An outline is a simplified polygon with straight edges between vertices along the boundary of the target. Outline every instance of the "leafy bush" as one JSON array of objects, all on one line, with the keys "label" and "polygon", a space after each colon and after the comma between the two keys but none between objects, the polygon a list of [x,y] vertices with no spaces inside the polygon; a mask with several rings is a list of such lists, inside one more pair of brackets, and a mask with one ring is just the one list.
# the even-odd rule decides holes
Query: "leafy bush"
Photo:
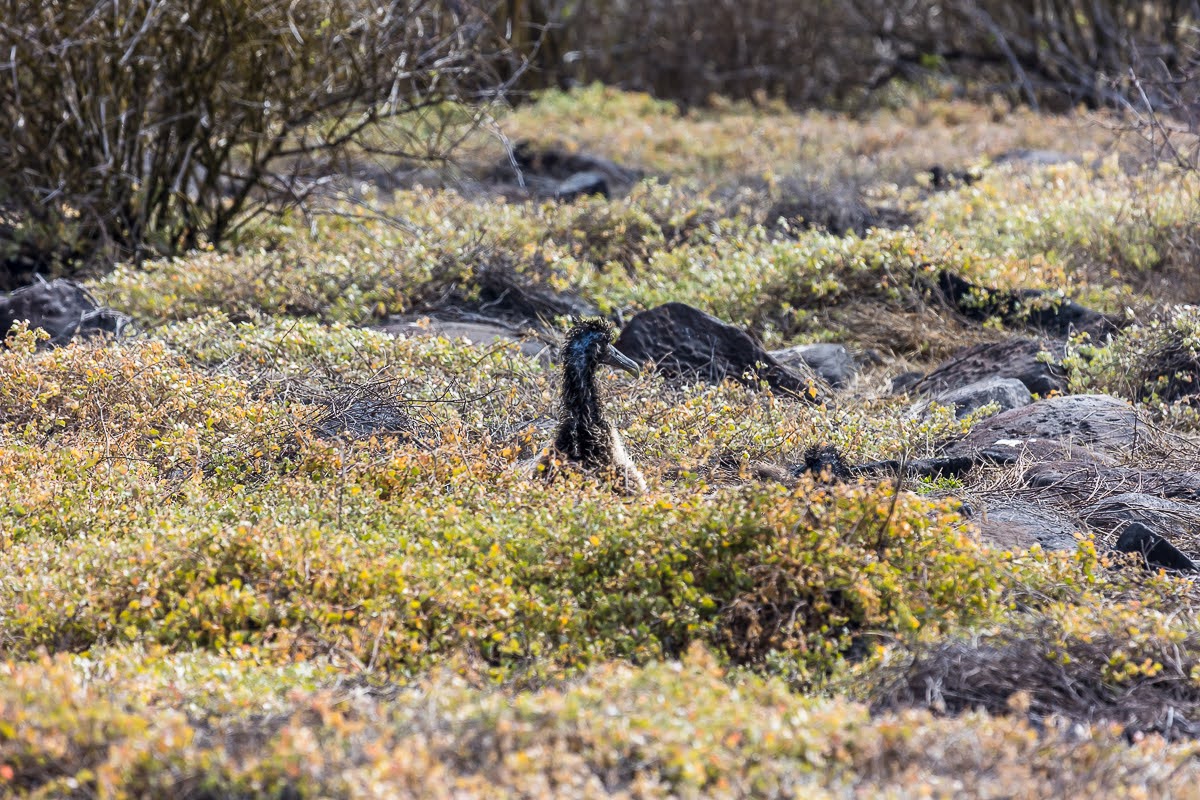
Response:
[{"label": "leafy bush", "polygon": [[[1152,302],[1102,263],[1153,274],[1155,237],[1187,220],[1191,177],[1169,170],[990,168],[969,188],[869,185],[863,197],[916,213],[914,227],[846,236],[771,230],[758,223],[786,175],[877,166],[908,176],[944,145],[958,158],[1006,146],[1073,147],[1109,134],[1074,134],[1079,118],[1043,120],[960,103],[930,103],[861,120],[742,107],[684,114],[651,98],[595,88],[547,97],[514,113],[504,124],[583,147],[624,148],[674,177],[611,202],[519,203],[442,191],[401,191],[386,210],[426,232],[413,239],[379,218],[284,216],[233,248],[118,269],[96,288],[151,330],[144,338],[38,350],[37,335],[18,325],[0,357],[0,797],[153,796],[210,797],[497,794],[899,796],[1137,794],[1185,795],[1196,780],[1195,748],[1151,734],[1192,735],[1181,722],[1154,716],[1166,704],[1195,705],[1195,582],[1136,569],[1082,539],[1072,554],[990,548],[950,504],[867,482],[833,486],[785,477],[811,444],[833,444],[852,462],[924,457],[975,423],[938,406],[919,418],[884,386],[905,360],[863,358],[859,380],[832,405],[799,404],[741,384],[673,386],[654,373],[599,375],[606,411],[649,481],[646,495],[624,498],[578,475],[549,486],[529,481],[522,462],[549,438],[557,370],[508,341],[482,344],[360,327],[449,291],[468,297],[499,264],[517,286],[583,298],[616,318],[663,300],[687,300],[786,345],[797,335],[877,346],[920,362],[968,342],[1010,334],[945,315],[923,288],[939,268],[1003,289],[1063,287],[1110,309]],[[1196,320],[1184,309],[1122,336],[1075,368],[1076,380],[1116,381],[1165,340],[1190,353]],[[328,424],[330,401],[349,396],[403,424],[346,438]],[[1012,474],[1002,467],[915,487],[931,494],[1004,489]],[[906,692],[893,711],[868,709],[885,676]],[[966,670],[990,676],[980,712]],[[943,675],[944,710],[928,704],[929,678]],[[715,461],[748,467],[708,484]],[[734,187],[712,185],[728,162]],[[1070,706],[1071,691],[1104,713]]]},{"label": "leafy bush", "polygon": [[[531,485],[513,465],[530,405],[550,407],[548,375],[505,347],[484,354],[437,338],[398,339],[376,332],[306,323],[233,325],[215,315],[162,331],[187,357],[159,341],[110,346],[87,342],[39,352],[34,333],[20,329],[0,356],[0,433],[8,443],[0,455],[0,507],[8,556],[1,585],[3,646],[8,652],[93,648],[111,640],[214,649],[248,642],[276,654],[336,652],[410,674],[457,650],[478,653],[503,676],[515,668],[557,671],[617,656],[641,661],[680,653],[693,641],[706,641],[738,660],[763,665],[775,653],[798,682],[817,681],[832,670],[860,630],[933,630],[994,613],[1003,603],[993,557],[960,532],[958,518],[907,495],[894,499],[888,487],[726,489],[700,498],[690,477],[633,506],[584,481]],[[868,427],[856,433],[846,417],[728,387],[665,391],[658,379],[644,377],[614,401],[616,419],[635,409],[650,416],[626,428],[640,458],[702,458],[717,449],[779,456],[804,446],[818,424],[857,448],[875,438]],[[369,380],[412,389],[395,403],[421,419],[429,438],[352,444],[315,438],[307,386],[335,386]],[[957,424],[946,420],[911,426],[889,446],[914,447]],[[772,622],[766,609],[788,604],[797,612]],[[948,590],[969,602],[943,603]],[[894,525],[879,513],[894,507]]]},{"label": "leafy bush", "polygon": [[[1085,280],[1112,281],[1115,273],[1135,291],[1160,291],[1170,285],[1173,299],[1188,301],[1197,299],[1190,287],[1170,278],[1187,274],[1195,258],[1194,245],[1188,246],[1188,236],[1195,226],[1195,202],[1200,186],[1200,175],[1164,165],[1128,172],[1120,168],[1119,159],[1112,156],[1089,164],[1059,164],[1031,172],[1004,165],[987,171],[982,180],[970,187],[932,199],[928,206],[931,224],[969,239],[978,250],[990,254],[1015,256],[1053,281],[1057,288],[1066,289]],[[1059,274],[1047,271],[1058,266]]]},{"label": "leafy bush", "polygon": [[[338,219],[317,224],[317,240],[296,237],[279,247],[249,249],[240,253],[204,253],[185,260],[152,262],[141,269],[119,268],[97,287],[104,300],[144,321],[187,319],[215,307],[237,321],[277,313],[362,324],[396,313],[413,312],[449,293],[472,287],[491,264],[500,264],[541,289],[575,293],[604,312],[631,312],[669,301],[687,302],[733,323],[745,325],[769,339],[829,329],[831,311],[876,299],[899,312],[923,304],[924,282],[939,269],[986,275],[1008,266],[999,258],[974,252],[938,231],[873,231],[863,239],[810,231],[793,240],[777,239],[740,215],[695,222],[684,209],[695,207],[686,189],[646,185],[602,212],[594,202],[524,206],[501,202],[464,203],[453,194],[413,193],[397,203],[393,212],[429,227],[430,235],[415,241],[380,221],[350,225]],[[698,214],[710,209],[701,199]]]},{"label": "leafy bush", "polygon": [[1129,327],[1114,339],[1107,343],[1078,342],[1070,349],[1064,363],[1069,371],[1072,388],[1077,391],[1104,391],[1144,403],[1159,412],[1171,416],[1176,423],[1194,426],[1197,421],[1196,399],[1200,392],[1200,310],[1193,306],[1178,306],[1167,316]]},{"label": "leafy bush", "polygon": [[[911,499],[901,499],[898,512],[907,520],[885,530],[888,495],[866,490],[788,494],[767,490],[723,492],[711,501],[689,504],[665,498],[633,510],[574,485],[574,513],[565,519],[553,512],[564,498],[537,496],[523,485],[505,487],[509,499],[482,503],[471,497],[476,480],[468,463],[436,465],[429,457],[399,456],[369,471],[355,471],[336,510],[320,499],[304,501],[318,479],[337,469],[334,449],[301,454],[297,476],[267,488],[278,496],[294,498],[261,522],[209,523],[182,497],[174,510],[126,508],[125,521],[139,530],[137,537],[78,538],[55,542],[43,536],[13,544],[3,572],[4,626],[10,652],[45,646],[71,651],[114,640],[219,648],[246,642],[279,654],[339,652],[363,662],[410,674],[457,650],[476,652],[503,674],[512,668],[562,669],[614,657],[641,660],[677,655],[694,641],[709,641],[738,660],[763,664],[769,655],[799,683],[820,679],[835,667],[857,634],[865,630],[905,636],[995,614],[1004,604],[994,558],[954,528],[955,518],[922,521]],[[441,502],[424,484],[433,480],[454,488]],[[231,499],[230,512],[253,516],[252,505]]]},{"label": "leafy bush", "polygon": [[34,350],[37,336],[21,323],[0,354],[0,367],[7,375],[0,392],[0,427],[8,436],[43,445],[55,437],[67,437],[69,441],[103,441],[111,452],[127,455],[160,452],[182,457],[198,441],[208,446],[256,413],[267,414],[262,408],[248,407],[246,389],[235,382],[207,375],[190,366],[160,342],[153,341],[120,347],[72,346],[39,353]]}]

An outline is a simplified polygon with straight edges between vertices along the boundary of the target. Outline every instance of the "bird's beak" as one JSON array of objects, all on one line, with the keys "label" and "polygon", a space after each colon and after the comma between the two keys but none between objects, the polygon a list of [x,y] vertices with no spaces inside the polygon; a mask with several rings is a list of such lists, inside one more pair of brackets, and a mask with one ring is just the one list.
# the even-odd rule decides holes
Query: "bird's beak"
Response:
[{"label": "bird's beak", "polygon": [[619,351],[610,344],[607,348],[605,353],[604,362],[611,366],[622,369],[634,375],[640,374],[640,366],[634,361]]}]

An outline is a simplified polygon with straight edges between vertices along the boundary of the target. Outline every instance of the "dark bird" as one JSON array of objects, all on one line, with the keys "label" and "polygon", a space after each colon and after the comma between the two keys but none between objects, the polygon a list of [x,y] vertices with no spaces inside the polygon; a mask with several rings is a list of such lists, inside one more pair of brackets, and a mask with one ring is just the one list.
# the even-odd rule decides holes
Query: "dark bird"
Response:
[{"label": "dark bird", "polygon": [[543,452],[534,465],[534,476],[552,479],[559,466],[573,464],[587,471],[601,474],[611,479],[618,488],[629,494],[646,491],[645,479],[629,456],[617,431],[603,416],[595,375],[600,364],[607,364],[637,375],[641,370],[636,363],[613,347],[613,326],[601,319],[586,319],[577,323],[569,333],[561,352],[563,366],[561,394],[560,420],[553,444]]}]

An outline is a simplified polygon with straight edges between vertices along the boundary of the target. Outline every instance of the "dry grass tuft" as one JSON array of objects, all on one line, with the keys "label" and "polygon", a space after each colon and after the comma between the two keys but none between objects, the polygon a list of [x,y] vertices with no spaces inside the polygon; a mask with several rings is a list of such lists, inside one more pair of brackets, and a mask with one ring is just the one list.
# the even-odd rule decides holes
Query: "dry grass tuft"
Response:
[{"label": "dry grass tuft", "polygon": [[900,666],[884,670],[871,694],[874,713],[906,708],[924,708],[948,715],[983,710],[995,715],[1019,713],[1042,725],[1055,716],[1086,725],[1116,723],[1130,736],[1153,732],[1170,739],[1200,737],[1200,630],[1186,620],[1171,620],[1141,606],[1115,606],[1067,620],[1050,614],[1037,616],[970,639],[954,638],[921,647]]},{"label": "dry grass tuft", "polygon": [[380,381],[346,388],[325,397],[312,427],[318,435],[326,438],[345,437],[353,441],[380,436],[395,436],[404,441],[426,440],[437,434],[433,426],[411,413],[411,404],[395,399],[402,394],[394,381]]}]

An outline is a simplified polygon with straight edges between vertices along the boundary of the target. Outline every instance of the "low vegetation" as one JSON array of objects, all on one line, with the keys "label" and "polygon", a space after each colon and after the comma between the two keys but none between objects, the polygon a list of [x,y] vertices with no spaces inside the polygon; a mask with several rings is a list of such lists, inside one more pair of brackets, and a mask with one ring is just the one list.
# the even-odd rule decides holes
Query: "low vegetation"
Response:
[{"label": "low vegetation", "polygon": [[[1065,363],[1074,389],[1110,391],[1140,404],[1182,448],[1191,447],[1196,314],[1171,304],[1194,220],[1195,175],[1150,163],[1097,114],[1054,119],[935,99],[861,120],[741,106],[689,114],[647,98],[595,87],[546,98],[501,120],[508,135],[624,158],[651,176],[620,198],[545,202],[443,188],[402,188],[369,219],[346,205],[245,230],[234,243],[118,270],[89,284],[101,300],[134,316],[141,334],[119,343],[91,340],[47,350],[38,333],[18,324],[0,354],[0,794],[28,797],[607,796],[1186,796],[1196,786],[1200,656],[1193,580],[1149,571],[1081,536],[1076,552],[1008,551],[983,541],[954,496],[962,481],[717,481],[705,467],[715,457],[796,465],[811,445],[833,444],[853,462],[924,457],[995,410],[993,405],[958,420],[947,408],[919,417],[884,389],[891,377],[969,344],[1007,336],[1002,320],[968,321],[944,307],[932,290],[941,269],[990,287],[1055,289],[1132,323],[1110,339],[1073,339]],[[845,341],[867,365],[851,389],[818,406],[738,384],[676,386],[653,374],[600,376],[609,413],[649,481],[648,493],[628,499],[577,475],[549,484],[527,480],[521,467],[549,437],[558,380],[554,366],[503,340],[484,345],[432,334],[395,335],[380,327],[400,313],[417,322],[448,299],[467,305],[500,278],[515,288],[550,290],[619,320],[667,300],[684,301],[749,329],[769,345]],[[838,234],[767,215],[807,175],[825,188],[848,185],[865,206],[903,211],[911,225]],[[978,180],[935,189],[925,141],[944,142],[946,164],[976,169]],[[1082,160],[1058,164],[993,163],[1004,149],[1069,146]],[[386,400],[386,430],[372,434],[353,425],[358,399]],[[503,149],[481,136],[467,148],[483,164]],[[536,321],[550,339],[569,321],[551,313]]]},{"label": "low vegetation", "polygon": [[1141,402],[1161,416],[1167,416],[1177,427],[1194,428],[1196,424],[1196,400],[1200,387],[1196,385],[1200,356],[1200,317],[1195,306],[1181,306],[1164,315],[1154,316],[1130,328],[1112,342],[1102,346],[1088,341],[1080,341],[1068,361],[1074,371],[1073,383],[1083,390],[1104,391]]}]

